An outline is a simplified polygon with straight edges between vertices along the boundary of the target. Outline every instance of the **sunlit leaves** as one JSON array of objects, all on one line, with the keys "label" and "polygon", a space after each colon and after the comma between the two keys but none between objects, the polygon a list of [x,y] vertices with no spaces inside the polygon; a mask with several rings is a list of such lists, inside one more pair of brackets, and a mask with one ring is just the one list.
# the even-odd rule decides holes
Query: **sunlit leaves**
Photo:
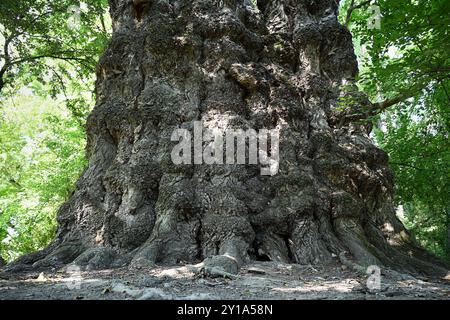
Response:
[{"label": "sunlit leaves", "polygon": [[[39,82],[46,86],[53,84],[49,89],[52,96],[65,93],[67,87],[76,82],[80,83],[89,82],[95,71],[95,66],[108,38],[108,23],[105,24],[107,4],[106,0],[87,0],[83,2],[72,0],[53,1],[35,0],[3,0],[0,4],[0,23],[1,29],[0,80],[2,84],[0,88],[0,97],[8,94],[12,95],[20,88],[34,82]],[[70,9],[74,7],[85,9],[80,9],[76,27],[68,22],[74,14]]]},{"label": "sunlit leaves", "polygon": [[[450,248],[446,247],[446,234],[450,219],[450,145],[449,141],[450,123],[450,17],[450,2],[446,0],[395,0],[378,0],[373,2],[381,8],[381,29],[370,29],[367,24],[368,12],[366,6],[354,11],[349,26],[354,36],[356,49],[360,62],[361,73],[358,84],[371,98],[374,102],[396,97],[404,97],[401,102],[387,110],[380,116],[377,123],[376,140],[391,156],[391,165],[396,173],[397,202],[404,205],[406,223],[425,246],[442,256],[450,257]],[[342,2],[341,21],[343,21],[352,0],[346,0]]]},{"label": "sunlit leaves", "polygon": [[86,164],[84,155],[85,135],[83,128],[72,114],[66,110],[63,103],[28,95],[20,95],[3,107],[3,115],[0,120],[0,254],[6,259],[11,260],[22,254],[42,249],[53,239],[56,228],[56,213],[58,208],[74,189],[74,184]]}]

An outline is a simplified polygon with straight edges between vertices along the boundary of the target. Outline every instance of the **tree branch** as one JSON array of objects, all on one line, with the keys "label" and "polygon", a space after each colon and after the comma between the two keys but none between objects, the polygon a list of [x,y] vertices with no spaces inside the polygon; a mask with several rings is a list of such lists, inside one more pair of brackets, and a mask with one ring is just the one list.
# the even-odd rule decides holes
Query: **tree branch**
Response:
[{"label": "tree branch", "polygon": [[[424,84],[426,85],[418,86],[408,91],[399,94],[392,98],[389,98],[381,102],[372,104],[371,111],[372,115],[381,113],[392,106],[405,101],[416,96],[421,93],[421,91],[427,87],[429,83]],[[448,92],[443,84],[442,80],[446,79],[447,77],[442,78],[432,78],[439,84],[442,86],[450,102],[450,96]]]},{"label": "tree branch", "polygon": [[354,8],[355,0],[351,0],[351,2],[348,11],[347,9],[347,13],[345,21],[345,24],[348,28],[351,18],[352,14],[354,10]]},{"label": "tree branch", "polygon": [[28,62],[45,58],[50,58],[62,60],[66,60],[85,61],[86,59],[75,56],[63,56],[66,54],[79,54],[79,52],[73,51],[60,51],[62,52],[57,52],[39,55],[26,57],[21,59],[11,61],[11,65],[15,65],[20,64],[24,62]]},{"label": "tree branch", "polygon": [[348,27],[351,21],[352,15],[354,11],[363,7],[370,4],[371,0],[366,0],[359,4],[355,4],[355,0],[352,0],[349,8],[347,11],[347,17],[346,15],[345,25]]},{"label": "tree branch", "polygon": [[5,40],[3,49],[4,55],[3,53],[4,59],[4,63],[1,69],[0,70],[0,92],[1,92],[6,83],[4,79],[4,77],[7,71],[11,65],[11,58],[9,52],[9,46],[15,36],[16,35],[12,34],[10,36],[5,38]]},{"label": "tree branch", "polygon": [[104,13],[100,14],[100,20],[102,28],[103,31],[106,36],[108,33],[105,22],[103,14]]},{"label": "tree branch", "polygon": [[377,113],[383,112],[384,111],[390,107],[395,105],[408,99],[414,97],[421,91],[418,91],[414,92],[402,93],[392,98],[386,100],[382,102],[374,104],[374,109],[376,109]]},{"label": "tree branch", "polygon": [[9,178],[9,183],[15,187],[15,188],[19,189],[23,189],[22,185],[15,180],[16,179],[11,178],[10,180]]}]

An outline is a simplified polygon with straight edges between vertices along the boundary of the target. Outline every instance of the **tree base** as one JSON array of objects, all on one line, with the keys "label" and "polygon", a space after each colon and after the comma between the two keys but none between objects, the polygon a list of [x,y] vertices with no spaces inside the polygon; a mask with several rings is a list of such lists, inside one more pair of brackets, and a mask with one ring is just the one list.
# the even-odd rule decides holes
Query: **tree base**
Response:
[{"label": "tree base", "polygon": [[[178,239],[175,233],[168,232],[167,237],[150,240],[138,248],[126,254],[110,247],[97,246],[82,250],[82,244],[54,244],[45,250],[25,256],[4,268],[3,271],[9,272],[54,270],[76,265],[82,270],[97,270],[126,267],[136,270],[154,268],[157,264],[170,265],[178,265],[182,263],[199,263],[204,257],[204,261],[194,267],[197,273],[213,277],[231,277],[239,272],[240,268],[253,260],[262,261],[272,261],[305,265],[332,265],[339,263],[364,274],[369,266],[375,265],[383,269],[389,269],[408,274],[436,277],[444,277],[449,274],[447,266],[427,252],[404,239],[396,244],[388,243],[380,231],[372,226],[367,231],[348,221],[332,226],[327,222],[323,225],[316,221],[316,228],[311,228],[312,220],[303,233],[294,230],[296,237],[265,232],[246,232],[246,239],[240,235],[216,239],[214,253],[203,257],[202,252],[207,252],[210,248],[203,243],[198,243],[194,255],[191,251],[194,247]],[[293,225],[305,225],[303,219]],[[233,228],[222,234],[232,233],[236,230]],[[368,234],[376,235],[376,238],[368,238]],[[169,233],[173,239],[168,240]],[[327,229],[332,232],[323,233]]]}]

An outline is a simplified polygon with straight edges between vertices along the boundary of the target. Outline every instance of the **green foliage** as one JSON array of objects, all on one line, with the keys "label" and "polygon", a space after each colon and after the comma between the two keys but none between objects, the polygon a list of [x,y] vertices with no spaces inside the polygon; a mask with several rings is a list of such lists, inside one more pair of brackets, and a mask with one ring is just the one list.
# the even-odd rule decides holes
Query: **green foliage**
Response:
[{"label": "green foliage", "polygon": [[9,108],[4,108],[3,116],[0,120],[0,241],[0,253],[5,259],[10,260],[21,254],[41,249],[47,245],[54,235],[56,224],[55,214],[57,209],[73,190],[75,182],[86,163],[84,155],[85,135],[84,129],[79,125],[76,119],[56,102],[33,96],[19,96]]},{"label": "green foliage", "polygon": [[72,191],[76,180],[85,164],[84,151],[85,139],[84,124],[94,98],[92,93],[96,63],[109,38],[110,20],[107,14],[108,0],[65,0],[57,1],[35,0],[1,0],[0,5],[0,233],[0,253],[6,260],[12,260],[22,254],[38,250],[46,246],[54,236],[56,225],[56,210]]},{"label": "green foliage", "polygon": [[64,96],[68,107],[81,119],[86,115],[88,101],[84,96],[80,96],[80,92],[92,91],[92,79],[95,72],[96,63],[105,46],[109,36],[110,20],[106,14],[107,0],[87,0],[83,2],[72,0],[51,1],[41,0],[1,0],[0,5],[0,103],[8,97],[12,97],[24,86],[31,88],[34,93],[44,97],[49,96],[53,98]]},{"label": "green foliage", "polygon": [[43,0],[1,0],[0,6],[0,255],[10,261],[22,254],[38,250],[48,245],[55,233],[57,209],[73,190],[75,182],[85,164],[84,151],[85,140],[84,123],[91,108],[94,97],[92,93],[96,62],[103,51],[109,36],[110,20],[106,13],[107,0],[85,0],[81,2],[73,0],[48,1]]},{"label": "green foliage", "polygon": [[375,130],[377,140],[383,149],[389,153],[391,158],[390,163],[396,174],[397,192],[397,204],[403,204],[405,213],[405,223],[423,245],[443,257],[448,257],[446,245],[447,240],[446,236],[449,223],[450,175],[450,142],[448,138],[448,130],[435,126],[446,120],[448,126],[448,119],[436,119],[430,114],[418,115],[416,108],[412,106],[397,110],[393,110],[386,114],[383,123],[384,128]]},{"label": "green foliage", "polygon": [[[384,98],[392,98],[402,94],[406,97],[412,97],[436,90],[444,84],[449,85],[450,65],[450,35],[449,31],[450,19],[450,2],[446,0],[437,0],[433,1],[423,0],[379,0],[373,2],[381,8],[381,29],[369,29],[368,22],[372,14],[367,6],[353,12],[350,29],[358,41],[361,60],[364,67],[361,76],[361,82],[368,93],[377,99],[381,91]],[[343,13],[348,6],[351,0],[345,0]]]},{"label": "green foliage", "polygon": [[391,156],[391,164],[395,172],[397,192],[396,201],[404,207],[404,221],[422,244],[439,255],[450,260],[450,249],[448,244],[447,233],[450,222],[450,193],[449,189],[450,167],[450,145],[449,141],[450,125],[450,28],[450,2],[446,0],[427,1],[421,0],[380,0],[370,2],[379,6],[381,13],[381,29],[371,29],[368,24],[371,14],[368,1],[345,0],[341,5],[341,22],[347,22],[355,40],[356,52],[359,58],[361,71],[358,86],[368,94],[372,101],[379,101],[381,105],[377,119],[375,134],[376,140]]}]

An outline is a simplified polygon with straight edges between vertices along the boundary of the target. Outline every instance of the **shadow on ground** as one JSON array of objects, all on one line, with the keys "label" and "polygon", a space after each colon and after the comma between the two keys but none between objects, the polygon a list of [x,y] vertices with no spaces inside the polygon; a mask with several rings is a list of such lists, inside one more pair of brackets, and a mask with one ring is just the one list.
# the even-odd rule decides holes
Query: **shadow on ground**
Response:
[{"label": "shadow on ground", "polygon": [[80,272],[73,270],[69,273],[60,271],[51,274],[3,275],[0,281],[0,299],[62,299],[66,300],[79,299],[98,299],[105,300],[128,299],[178,299],[197,300],[218,299],[222,300],[263,299],[318,299],[322,300],[363,299],[450,299],[450,282],[445,280],[436,280],[418,279],[407,275],[393,274],[382,271],[380,290],[368,290],[367,285],[367,276],[356,273],[342,266],[326,267],[291,265],[269,262],[255,262],[241,270],[237,276],[230,278],[205,278],[193,272],[191,266],[167,267],[158,267],[151,270],[137,270],[120,269],[90,272]]}]

